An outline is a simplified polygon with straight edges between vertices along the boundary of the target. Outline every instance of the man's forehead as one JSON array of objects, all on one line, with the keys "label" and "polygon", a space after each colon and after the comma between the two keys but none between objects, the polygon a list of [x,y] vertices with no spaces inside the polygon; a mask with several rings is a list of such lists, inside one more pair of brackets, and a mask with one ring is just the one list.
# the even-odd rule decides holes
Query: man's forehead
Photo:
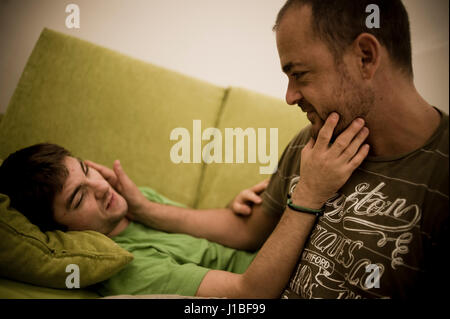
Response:
[{"label": "man's forehead", "polygon": [[298,65],[307,63],[306,59],[309,47],[314,44],[310,21],[310,10],[308,6],[299,7],[294,7],[289,9],[282,18],[276,32],[277,46],[283,70],[294,64]]},{"label": "man's forehead", "polygon": [[276,30],[277,36],[281,34],[287,36],[292,35],[299,36],[306,39],[311,38],[313,34],[312,25],[312,11],[310,6],[307,5],[297,6],[290,7],[284,14],[280,21]]},{"label": "man's forehead", "polygon": [[80,160],[79,159],[72,156],[66,156],[64,160],[64,164],[68,170],[79,167],[79,164],[76,164],[80,162]]}]

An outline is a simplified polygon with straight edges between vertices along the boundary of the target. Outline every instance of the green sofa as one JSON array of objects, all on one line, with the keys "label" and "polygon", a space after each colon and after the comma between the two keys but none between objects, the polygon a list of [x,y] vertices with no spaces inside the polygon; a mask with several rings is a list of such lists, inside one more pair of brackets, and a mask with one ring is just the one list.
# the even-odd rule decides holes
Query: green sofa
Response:
[{"label": "green sofa", "polygon": [[[225,163],[225,128],[254,128],[258,139],[262,137],[258,128],[266,128],[266,153],[269,154],[270,128],[278,128],[277,160],[291,138],[309,122],[297,107],[290,107],[283,101],[244,89],[234,87],[224,88],[128,57],[108,49],[48,29],[44,29],[28,61],[5,114],[0,117],[0,160],[19,148],[42,142],[51,142],[64,146],[77,156],[111,166],[115,159],[120,159],[125,170],[137,185],[150,187],[172,200],[194,208],[224,207],[239,191],[271,176],[260,174],[260,168],[268,165],[256,154],[256,163],[250,163],[247,151],[251,144],[244,144],[244,149],[234,149],[235,155],[245,151],[244,163]],[[77,290],[68,290],[46,287],[0,274],[0,298],[94,298],[99,296],[88,288]],[[222,134],[222,153],[223,163],[192,163],[196,150],[193,144],[199,141],[202,150],[210,141],[206,139],[201,141],[194,131],[194,120],[201,120],[201,133],[207,128],[218,128]],[[171,150],[180,139],[169,139],[175,128],[185,128],[191,135],[190,163],[175,163],[171,154]]]}]

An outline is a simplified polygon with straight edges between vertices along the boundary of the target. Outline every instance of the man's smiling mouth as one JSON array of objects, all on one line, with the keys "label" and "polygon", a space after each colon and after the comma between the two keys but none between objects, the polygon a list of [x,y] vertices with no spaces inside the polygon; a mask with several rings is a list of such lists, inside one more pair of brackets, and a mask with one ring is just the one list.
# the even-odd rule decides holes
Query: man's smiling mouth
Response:
[{"label": "man's smiling mouth", "polygon": [[114,194],[111,190],[111,195],[108,201],[108,203],[106,207],[106,210],[108,210],[111,206],[114,201]]}]

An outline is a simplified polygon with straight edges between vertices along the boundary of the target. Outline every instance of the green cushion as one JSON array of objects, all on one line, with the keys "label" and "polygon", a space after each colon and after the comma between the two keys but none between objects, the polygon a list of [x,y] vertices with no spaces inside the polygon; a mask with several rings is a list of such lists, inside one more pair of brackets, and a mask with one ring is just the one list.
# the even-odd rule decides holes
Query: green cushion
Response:
[{"label": "green cushion", "polygon": [[29,222],[21,213],[10,207],[10,201],[8,196],[0,193],[0,276],[10,279],[45,287],[56,288],[66,288],[66,279],[71,273],[66,272],[66,267],[70,264],[78,264],[80,277],[80,288],[94,284],[109,278],[121,269],[134,258],[131,254],[117,245],[114,241],[102,234],[94,231],[71,231],[67,232],[53,231],[42,233],[39,228]]},{"label": "green cushion", "polygon": [[[254,128],[258,139],[257,128],[266,128],[266,154],[269,154],[269,128],[278,128],[278,154],[276,162],[291,139],[304,127],[310,122],[297,106],[290,106],[280,99],[273,98],[241,88],[232,88],[228,94],[218,126],[223,137],[226,128]],[[256,163],[248,163],[248,144],[246,144],[244,163],[221,164],[213,163],[206,165],[198,201],[195,207],[202,208],[223,207],[243,189],[249,187],[271,175],[260,175],[260,167],[268,164],[261,164],[256,154]],[[225,146],[223,141],[222,152],[224,158]]]},{"label": "green cushion", "polygon": [[204,126],[209,127],[215,124],[225,92],[223,88],[127,57],[121,54],[73,37],[46,29],[42,33],[28,61],[0,125],[0,157],[5,157],[18,149],[40,142],[51,142],[63,146],[77,156],[111,166],[115,159],[120,159],[123,167],[137,185],[147,185],[181,203],[192,206],[195,200],[203,164],[174,164],[170,158],[170,149],[175,142],[170,141],[170,133],[174,128],[183,127],[192,131],[192,119],[201,119]]}]

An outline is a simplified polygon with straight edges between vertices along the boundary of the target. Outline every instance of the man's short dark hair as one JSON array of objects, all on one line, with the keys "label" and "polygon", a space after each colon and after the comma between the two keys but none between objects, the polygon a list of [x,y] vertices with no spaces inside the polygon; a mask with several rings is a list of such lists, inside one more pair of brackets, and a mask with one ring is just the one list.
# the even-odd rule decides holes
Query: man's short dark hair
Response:
[{"label": "man's short dark hair", "polygon": [[[307,5],[311,7],[312,11],[312,28],[315,35],[327,44],[337,62],[341,61],[344,52],[353,41],[362,33],[369,33],[376,37],[380,44],[386,48],[394,64],[400,68],[408,77],[413,78],[410,31],[409,20],[407,12],[401,0],[288,0],[279,12],[273,29],[276,31],[287,10],[293,6],[300,6]],[[366,19],[370,13],[366,13],[366,7],[370,4],[375,4],[379,7],[380,17],[380,28],[368,28],[366,25]]]},{"label": "man's short dark hair", "polygon": [[0,167],[0,192],[9,196],[11,205],[25,216],[42,231],[55,230],[67,230],[64,226],[58,224],[54,221],[53,214],[54,213],[53,206],[55,195],[62,190],[69,173],[64,163],[65,156],[71,156],[70,152],[58,145],[46,143],[42,143],[24,148],[9,155],[5,160]]}]

